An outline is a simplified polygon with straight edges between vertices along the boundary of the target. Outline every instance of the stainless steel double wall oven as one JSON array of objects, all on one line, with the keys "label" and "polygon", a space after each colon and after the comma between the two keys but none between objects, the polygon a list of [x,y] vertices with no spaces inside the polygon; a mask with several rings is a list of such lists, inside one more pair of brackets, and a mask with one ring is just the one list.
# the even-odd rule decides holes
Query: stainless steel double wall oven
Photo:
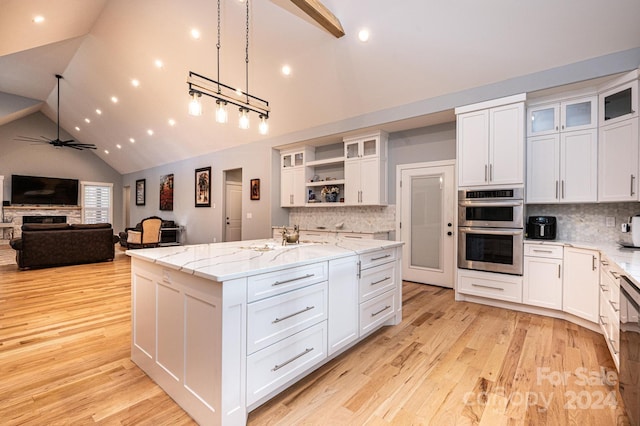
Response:
[{"label": "stainless steel double wall oven", "polygon": [[458,268],[519,275],[523,274],[524,206],[523,188],[511,188],[509,189],[474,189],[460,190],[458,194]]}]

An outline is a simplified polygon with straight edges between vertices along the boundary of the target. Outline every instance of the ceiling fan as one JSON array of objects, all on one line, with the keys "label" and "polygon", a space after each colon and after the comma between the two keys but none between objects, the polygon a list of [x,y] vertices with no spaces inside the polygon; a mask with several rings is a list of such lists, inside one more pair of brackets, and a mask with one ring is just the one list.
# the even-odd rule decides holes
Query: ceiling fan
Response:
[{"label": "ceiling fan", "polygon": [[60,79],[63,79],[62,75],[54,74],[58,81],[57,86],[57,135],[56,139],[51,139],[41,135],[40,138],[25,136],[18,136],[15,140],[19,141],[34,142],[47,143],[56,147],[69,147],[77,150],[90,149],[97,149],[94,144],[76,142],[72,139],[68,140],[60,140]]}]

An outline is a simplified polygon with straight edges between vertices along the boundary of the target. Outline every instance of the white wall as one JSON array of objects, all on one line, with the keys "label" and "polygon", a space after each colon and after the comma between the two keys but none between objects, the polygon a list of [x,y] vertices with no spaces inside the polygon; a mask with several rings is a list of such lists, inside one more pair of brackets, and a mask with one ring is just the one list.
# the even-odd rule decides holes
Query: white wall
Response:
[{"label": "white wall", "polygon": [[[222,241],[224,218],[223,200],[224,196],[224,170],[242,169],[243,196],[242,201],[242,239],[270,238],[272,218],[272,197],[279,197],[279,173],[274,184],[272,174],[273,150],[269,145],[257,143],[234,148],[129,174],[123,176],[123,184],[135,188],[135,180],[146,179],[146,206],[135,206],[135,190],[131,196],[131,223],[134,224],[148,216],[156,215],[166,220],[174,220],[185,228],[182,241],[188,244],[195,244]],[[211,207],[203,207],[195,208],[195,169],[212,166],[212,186]],[[160,176],[174,173],[174,211],[159,211],[159,186]],[[250,200],[250,180],[258,178],[261,183],[260,200]],[[252,219],[247,218],[247,213],[251,213]]]},{"label": "white wall", "polygon": [[[113,228],[117,231],[123,228],[122,215],[122,176],[98,157],[90,150],[81,151],[68,148],[57,148],[45,143],[34,143],[13,140],[19,136],[39,137],[44,136],[51,138],[56,138],[56,124],[41,113],[37,112],[21,119],[12,122],[0,127],[0,175],[4,175],[4,200],[10,200],[11,194],[11,175],[16,174],[77,179],[87,181],[112,183],[114,190]],[[72,136],[61,129],[60,138],[64,140],[72,139]]]}]

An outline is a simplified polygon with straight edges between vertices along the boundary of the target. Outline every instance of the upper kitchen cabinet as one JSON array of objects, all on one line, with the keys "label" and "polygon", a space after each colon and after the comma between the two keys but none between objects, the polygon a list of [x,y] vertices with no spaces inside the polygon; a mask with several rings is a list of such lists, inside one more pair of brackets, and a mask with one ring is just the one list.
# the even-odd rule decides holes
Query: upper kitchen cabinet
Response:
[{"label": "upper kitchen cabinet", "polygon": [[639,71],[635,70],[612,82],[606,86],[600,88],[599,97],[598,199],[600,202],[638,201],[638,174],[639,170],[638,155],[639,136],[638,131],[638,83]]},{"label": "upper kitchen cabinet", "polygon": [[597,127],[597,95],[574,99],[558,101],[528,107],[528,118],[526,199],[528,203],[559,203],[597,202],[597,160],[598,156]]},{"label": "upper kitchen cabinet", "polygon": [[387,168],[387,151],[388,135],[383,132],[377,132],[372,134],[348,138],[344,138],[344,202],[348,205],[387,205],[387,187],[388,183]]},{"label": "upper kitchen cabinet", "polygon": [[561,132],[591,129],[596,128],[597,124],[597,96],[590,96],[581,98],[548,103],[529,107],[527,115],[527,137],[539,136]]},{"label": "upper kitchen cabinet", "polygon": [[465,187],[496,185],[522,185],[524,181],[524,103],[526,96],[523,94],[467,106],[456,108],[457,122],[458,175],[458,186]]},{"label": "upper kitchen cabinet", "polygon": [[308,169],[306,166],[306,162],[313,160],[313,150],[306,147],[287,151],[281,151],[281,167],[280,171],[281,181],[281,207],[289,207],[304,206],[307,200],[305,183],[310,178]]},{"label": "upper kitchen cabinet", "polygon": [[[638,71],[636,70],[629,74],[626,74],[623,79],[630,79],[630,81],[619,84],[614,87],[608,86],[600,91],[599,97],[600,117],[599,122],[600,126],[612,124],[625,120],[638,117]],[[618,83],[621,81],[616,79],[612,84]]]}]

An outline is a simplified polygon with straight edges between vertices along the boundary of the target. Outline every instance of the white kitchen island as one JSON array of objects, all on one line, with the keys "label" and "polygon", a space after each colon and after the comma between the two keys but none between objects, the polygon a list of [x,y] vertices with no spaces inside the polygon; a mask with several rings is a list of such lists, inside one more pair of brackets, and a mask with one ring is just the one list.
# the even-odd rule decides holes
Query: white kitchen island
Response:
[{"label": "white kitchen island", "polygon": [[401,281],[401,242],[374,240],[352,240],[339,238],[328,242],[281,246],[277,240],[260,240],[133,250],[126,251],[132,257],[132,360],[142,369],[200,424],[244,425],[249,412],[382,326],[399,324],[402,318]]}]

